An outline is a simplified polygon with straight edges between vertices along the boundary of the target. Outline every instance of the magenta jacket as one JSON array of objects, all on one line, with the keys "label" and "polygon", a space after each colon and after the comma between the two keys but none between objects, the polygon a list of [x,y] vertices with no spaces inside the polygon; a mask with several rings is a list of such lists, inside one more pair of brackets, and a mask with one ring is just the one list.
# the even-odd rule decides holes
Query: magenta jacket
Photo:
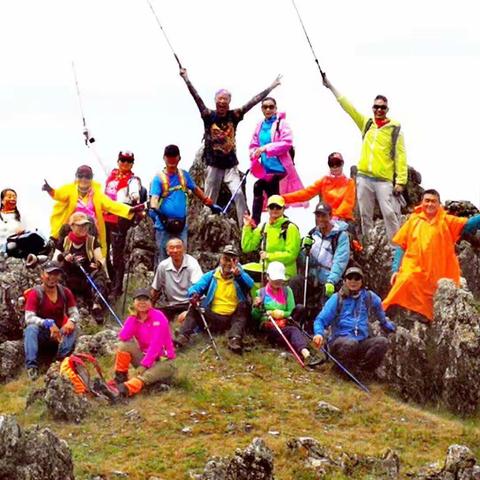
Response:
[{"label": "magenta jacket", "polygon": [[165,357],[172,361],[176,356],[168,321],[164,314],[159,310],[153,308],[148,311],[146,322],[140,322],[136,316],[129,316],[126,320],[119,334],[119,339],[125,343],[135,338],[138,343],[140,348],[145,355],[140,364],[145,368],[149,368],[161,357]]},{"label": "magenta jacket", "polygon": [[[272,124],[271,131],[271,143],[266,145],[266,156],[278,157],[284,168],[287,174],[280,182],[280,195],[296,191],[304,188],[302,183],[297,173],[292,160],[290,156],[289,151],[293,144],[293,139],[291,130],[285,119],[286,114],[283,112],[277,114],[277,120]],[[251,173],[256,177],[260,179],[264,179],[268,181],[272,174],[267,174],[264,168],[260,162],[260,157],[254,157],[253,154],[256,148],[260,147],[258,136],[263,120],[257,124],[249,146],[251,163]],[[302,207],[307,208],[310,202],[302,202],[289,205],[290,206]]]}]

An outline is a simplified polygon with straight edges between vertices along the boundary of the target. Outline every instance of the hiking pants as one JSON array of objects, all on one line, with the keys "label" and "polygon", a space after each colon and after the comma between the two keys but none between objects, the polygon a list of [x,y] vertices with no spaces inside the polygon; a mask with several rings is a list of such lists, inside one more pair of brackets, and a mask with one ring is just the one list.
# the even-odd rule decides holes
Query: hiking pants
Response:
[{"label": "hiking pants", "polygon": [[[211,166],[207,166],[207,171],[205,181],[205,194],[212,199],[214,203],[216,203],[220,192],[222,181],[226,184],[233,195],[239,186],[241,182],[240,174],[236,166],[229,169],[223,169]],[[237,219],[240,229],[243,225],[243,216],[247,210],[246,200],[242,188],[239,188],[234,200],[236,207]]]},{"label": "hiking pants", "polygon": [[374,225],[373,221],[375,204],[375,199],[377,200],[380,208],[385,225],[387,236],[390,242],[400,226],[400,218],[399,205],[397,200],[393,194],[393,186],[391,182],[368,177],[360,175],[358,175],[356,180],[357,192],[357,199],[361,222],[362,236],[367,238]]},{"label": "hiking pants", "polygon": [[264,201],[264,192],[268,199],[268,197],[279,193],[281,179],[286,175],[274,175],[272,179],[268,181],[264,179],[260,179],[255,182],[253,189],[253,195],[254,195],[252,207],[252,217],[258,226],[260,224]]},{"label": "hiking pants", "polygon": [[[214,333],[222,333],[228,330],[227,337],[231,338],[235,337],[242,338],[248,318],[250,310],[245,302],[240,302],[232,315],[220,315],[213,312],[209,309],[205,309],[204,316],[211,332]],[[180,329],[180,334],[188,336],[194,333],[197,327],[204,331],[204,324],[197,309],[191,308],[185,319],[184,323]]]},{"label": "hiking pants", "polygon": [[[282,330],[282,332],[298,354],[304,349],[308,348],[309,342],[306,337],[297,326],[293,325],[286,325]],[[277,330],[273,326],[273,330],[268,329],[268,339],[272,342],[282,345],[285,349],[290,350],[286,343]]]},{"label": "hiking pants", "polygon": [[133,224],[131,221],[120,217],[116,223],[105,222],[106,228],[107,251],[108,253],[106,258],[107,262],[107,268],[110,279],[113,285],[113,289],[119,293],[121,293],[123,286],[123,280],[127,259],[125,253],[126,240],[128,231]]},{"label": "hiking pants", "polygon": [[330,353],[344,366],[348,369],[359,369],[368,372],[373,372],[381,363],[388,349],[388,340],[384,337],[378,336],[368,338],[359,342],[351,338],[345,337],[338,337],[330,344],[329,349]]},{"label": "hiking pants", "polygon": [[25,360],[26,368],[38,367],[38,356],[39,348],[49,348],[56,351],[56,358],[60,360],[68,356],[73,352],[78,334],[77,328],[69,335],[63,335],[60,344],[51,338],[50,331],[49,329],[35,324],[29,324],[24,331],[24,340]]},{"label": "hiking pants", "polygon": [[127,342],[119,342],[117,355],[120,352],[128,352],[131,356],[131,363],[134,367],[138,367],[137,374],[136,376],[146,385],[150,385],[156,383],[169,383],[172,379],[176,370],[172,361],[168,360],[163,357],[159,359],[149,368],[141,367],[141,362],[145,355],[141,350],[138,344],[135,340]]},{"label": "hiking pants", "polygon": [[166,245],[170,238],[179,238],[183,241],[186,252],[187,246],[187,242],[188,226],[186,225],[180,234],[173,234],[166,231],[165,229],[155,228],[155,235],[156,247],[154,263],[155,270],[160,262],[168,257],[166,250]]},{"label": "hiking pants", "polygon": [[185,303],[183,304],[179,304],[168,306],[161,306],[161,304],[158,308],[162,311],[169,321],[169,322],[173,322],[176,316],[185,311],[189,309],[189,303]]},{"label": "hiking pants", "polygon": [[[75,296],[80,296],[87,302],[90,308],[91,308],[94,303],[98,303],[103,309],[105,307],[97,292],[88,281],[85,275],[78,269],[73,269],[66,271],[66,284],[69,289],[71,289]],[[86,270],[102,295],[107,298],[108,294],[108,290],[107,286],[108,282],[107,277],[103,268],[99,268],[92,271]]]}]

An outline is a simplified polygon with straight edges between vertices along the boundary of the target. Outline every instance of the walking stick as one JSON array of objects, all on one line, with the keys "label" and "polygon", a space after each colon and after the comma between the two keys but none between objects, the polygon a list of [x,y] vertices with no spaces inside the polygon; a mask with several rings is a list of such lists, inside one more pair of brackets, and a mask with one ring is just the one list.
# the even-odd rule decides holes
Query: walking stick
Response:
[{"label": "walking stick", "polygon": [[225,215],[229,208],[231,204],[234,200],[237,194],[242,187],[243,183],[245,182],[248,175],[251,169],[247,169],[240,183],[233,194],[225,207],[220,214]]},{"label": "walking stick", "polygon": [[309,250],[306,250],[305,266],[304,275],[304,283],[303,300],[303,304],[304,308],[306,308],[307,294],[308,283],[309,263]]},{"label": "walking stick", "polygon": [[202,321],[204,327],[207,332],[208,335],[213,348],[214,348],[216,355],[216,356],[219,361],[223,361],[214,338],[210,330],[207,322],[201,307],[197,306],[193,306],[199,315]]},{"label": "walking stick", "polygon": [[305,364],[286,337],[276,322],[271,315],[268,315],[268,318],[272,323],[277,331],[285,342],[297,361],[302,367],[303,368],[305,368]]},{"label": "walking stick", "polygon": [[122,317],[125,315],[126,305],[127,296],[128,292],[130,276],[131,268],[131,258],[129,258],[127,268],[127,278],[126,282],[125,287],[122,304]]},{"label": "walking stick", "polygon": [[84,268],[79,261],[74,262],[79,268],[85,276],[87,280],[94,289],[110,312],[120,326],[122,327],[123,325],[122,321],[120,319],[114,311],[108,302],[100,291],[95,283],[91,277]]}]

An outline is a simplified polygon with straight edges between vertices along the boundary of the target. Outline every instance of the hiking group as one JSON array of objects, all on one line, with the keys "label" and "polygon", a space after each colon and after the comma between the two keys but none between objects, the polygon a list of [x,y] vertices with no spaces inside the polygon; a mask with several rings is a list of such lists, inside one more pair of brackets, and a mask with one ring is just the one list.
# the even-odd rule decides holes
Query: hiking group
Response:
[{"label": "hiking group", "polygon": [[[228,349],[241,355],[246,331],[289,349],[301,365],[313,368],[324,361],[324,355],[333,359],[340,372],[370,378],[388,350],[388,337],[372,335],[370,325],[376,318],[386,335],[397,329],[385,313],[394,304],[414,312],[417,320],[427,323],[433,322],[433,298],[439,278],[460,279],[460,270],[454,247],[461,234],[475,232],[480,226],[480,215],[467,219],[450,215],[442,208],[437,190],[424,190],[422,199],[402,226],[401,208],[405,205],[403,194],[407,181],[407,162],[401,125],[388,117],[389,103],[384,95],[374,97],[371,116],[360,114],[323,74],[323,83],[359,128],[363,141],[355,180],[343,174],[344,160],[340,152],[333,152],[327,158],[327,174],[305,188],[295,168],[292,130],[270,92],[280,85],[280,78],[239,108],[230,109],[231,93],[223,88],[216,92],[214,109],[207,108],[183,67],[179,72],[200,111],[204,127],[203,163],[207,166],[203,191],[180,165],[180,147],[167,144],[162,157],[166,167],[151,180],[149,193],[132,170],[136,159],[131,151],[121,151],[104,187],[93,180],[94,172],[87,164],[76,169],[74,181],[55,189],[46,180],[42,188],[54,200],[49,241],[39,246],[37,233],[27,231],[18,210],[16,193],[11,187],[1,191],[0,246],[5,255],[22,257],[32,264],[43,252],[46,256],[41,264],[41,284],[25,292],[25,346],[26,366],[29,378],[37,379],[39,351],[51,347],[80,394],[85,391],[76,373],[76,364],[86,361],[73,353],[79,333],[77,299],[82,296],[98,324],[103,324],[106,310],[114,313],[109,302],[119,298],[124,291],[127,268],[126,240],[129,229],[148,215],[153,222],[156,249],[152,287],[134,292],[131,312],[119,332],[113,380],[95,387],[113,400],[137,394],[147,385],[170,382],[175,374],[175,353],[188,347],[194,338],[206,330],[218,357],[220,357],[213,335],[226,332]],[[229,188],[241,231],[240,248],[226,244],[219,254],[218,266],[206,273],[188,250],[188,226],[189,194],[193,194],[214,214],[223,214],[227,208],[217,205],[222,182]],[[375,202],[378,202],[392,250],[391,290],[383,301],[376,293],[367,289],[366,274],[353,260],[354,254],[372,233]],[[251,162],[248,172],[255,176],[252,208],[249,212],[237,160],[236,129],[247,112],[260,102],[263,118],[255,128],[248,148]],[[318,196],[312,228],[302,239],[299,229],[285,214],[287,207],[306,207],[310,199]],[[257,251],[258,261],[240,265],[241,255]],[[354,222],[357,211],[360,227]]]}]

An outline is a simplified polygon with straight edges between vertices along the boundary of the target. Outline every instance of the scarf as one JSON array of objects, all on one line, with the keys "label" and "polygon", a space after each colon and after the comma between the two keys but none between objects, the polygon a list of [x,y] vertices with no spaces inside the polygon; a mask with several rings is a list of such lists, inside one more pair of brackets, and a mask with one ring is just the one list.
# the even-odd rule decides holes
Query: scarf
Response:
[{"label": "scarf", "polygon": [[287,301],[286,296],[285,298],[284,288],[280,288],[277,292],[274,292],[270,284],[271,283],[267,283],[265,290],[266,294],[269,296],[278,303],[284,305],[286,305]]},{"label": "scarf", "polygon": [[72,231],[71,230],[68,234],[68,237],[71,242],[75,245],[81,245],[85,243],[87,239],[87,235],[83,236],[79,236],[77,235]]}]

